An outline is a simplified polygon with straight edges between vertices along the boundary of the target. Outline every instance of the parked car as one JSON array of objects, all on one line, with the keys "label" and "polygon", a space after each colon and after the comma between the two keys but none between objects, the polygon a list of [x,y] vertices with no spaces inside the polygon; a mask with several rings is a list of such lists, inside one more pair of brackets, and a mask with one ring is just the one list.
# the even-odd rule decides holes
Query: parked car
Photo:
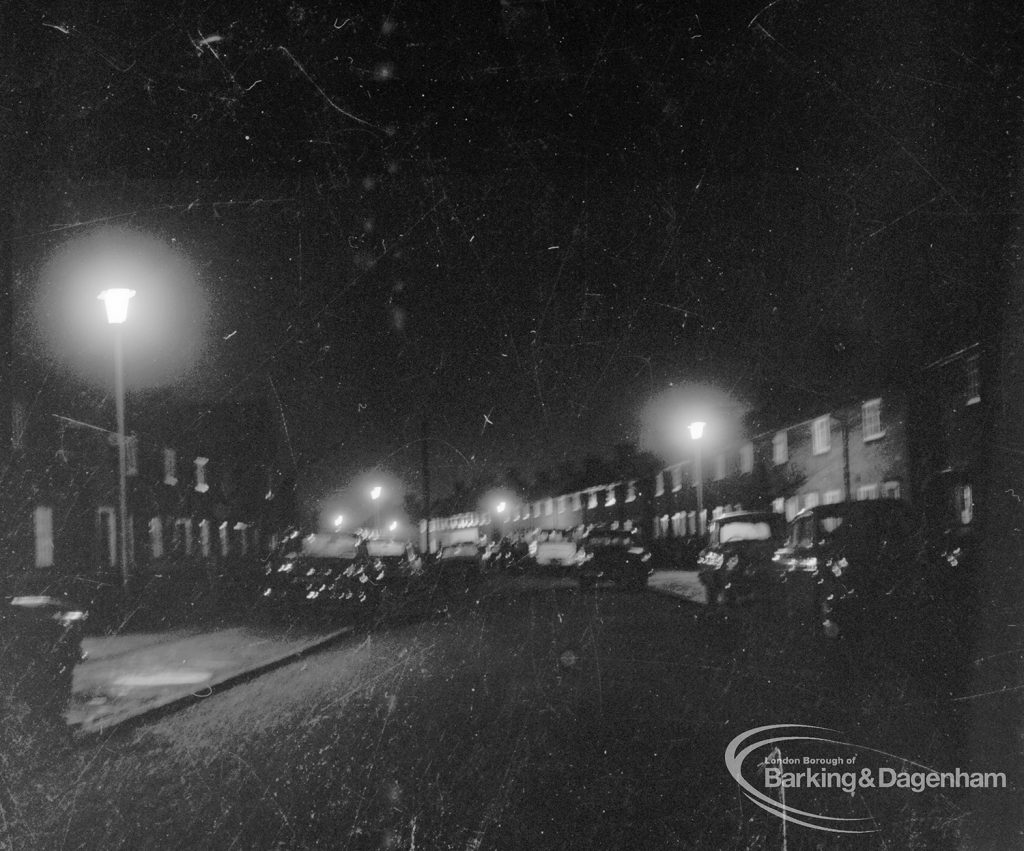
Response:
[{"label": "parked car", "polygon": [[373,582],[387,587],[404,589],[423,576],[423,562],[412,543],[394,540],[370,539],[363,542],[362,548],[368,563],[369,573]]},{"label": "parked car", "polygon": [[2,731],[4,736],[16,736],[27,729],[64,727],[63,716],[71,696],[73,673],[76,664],[82,660],[82,626],[87,614],[64,598],[54,596],[35,595],[5,597],[0,608],[0,717],[8,728]]},{"label": "parked car", "polygon": [[295,531],[266,562],[258,597],[262,603],[279,607],[306,609],[321,612],[370,602],[372,583],[380,583],[384,578],[384,568],[371,563],[359,538],[353,534],[331,533],[316,533],[303,536]]},{"label": "parked car", "polygon": [[698,576],[706,591],[708,602],[713,605],[730,605],[758,599],[763,600],[770,596],[772,587],[777,581],[772,559],[776,550],[782,542],[784,521],[780,516],[771,512],[742,511],[727,513],[713,520],[708,529],[708,544],[700,553],[697,560]]},{"label": "parked car", "polygon": [[773,560],[785,584],[785,596],[796,612],[809,618],[825,636],[833,638],[890,626],[900,619],[900,607],[921,605],[921,599],[913,589],[929,584],[927,551],[916,519],[906,503],[895,498],[823,505],[803,510],[789,523],[785,544],[776,551]]},{"label": "parked car", "polygon": [[587,532],[582,541],[582,555],[577,574],[581,592],[591,591],[598,583],[611,583],[617,586],[635,590],[646,589],[648,579],[652,572],[650,552],[645,549],[637,532],[598,525]]},{"label": "parked car", "polygon": [[542,529],[537,532],[536,538],[529,544],[529,554],[534,566],[541,570],[556,568],[563,572],[567,572],[581,562],[582,554],[578,544],[571,530],[555,529]]},{"label": "parked car", "polygon": [[443,546],[434,558],[433,572],[438,581],[449,587],[464,586],[479,580],[483,565],[483,559],[479,546],[474,542],[462,542]]}]

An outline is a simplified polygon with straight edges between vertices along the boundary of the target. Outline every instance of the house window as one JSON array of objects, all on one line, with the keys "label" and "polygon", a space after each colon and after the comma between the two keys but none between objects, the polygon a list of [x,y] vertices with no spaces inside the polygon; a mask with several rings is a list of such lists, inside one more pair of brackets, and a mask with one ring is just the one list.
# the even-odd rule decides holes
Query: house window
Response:
[{"label": "house window", "polygon": [[612,486],[607,489],[606,494],[605,505],[608,506],[614,505],[616,502],[615,490],[615,486]]},{"label": "house window", "polygon": [[656,474],[655,485],[655,496],[659,496],[663,495],[664,491],[664,472],[660,472]]},{"label": "house window", "polygon": [[163,448],[163,454],[164,484],[171,486],[175,486],[178,482],[177,475],[177,465],[176,450],[172,448]]},{"label": "house window", "polygon": [[28,410],[26,404],[19,400],[13,400],[11,407],[11,441],[12,449],[17,450],[23,448],[23,442],[28,420]]},{"label": "house window", "polygon": [[881,399],[874,399],[863,403],[862,408],[862,430],[864,443],[884,437],[886,431],[882,428],[881,417]]},{"label": "house window", "polygon": [[776,433],[773,439],[773,461],[775,465],[779,465],[787,463],[788,459],[788,443],[787,432],[784,430]]},{"label": "house window", "polygon": [[209,486],[206,480],[206,469],[209,459],[205,457],[198,457],[194,459],[195,469],[195,481],[194,490],[199,493],[204,493],[209,490]]},{"label": "house window", "polygon": [[599,507],[598,505],[597,492],[596,490],[592,490],[588,492],[588,508],[594,509]]},{"label": "house window", "polygon": [[781,497],[775,498],[772,502],[772,511],[777,514],[783,514],[785,511],[785,499]]},{"label": "house window", "polygon": [[538,501],[533,504],[533,517],[537,518],[541,517],[543,512],[543,506],[542,502]]},{"label": "house window", "polygon": [[795,517],[799,510],[799,497],[794,496],[785,500],[785,514],[787,521],[791,520]]},{"label": "house window", "polygon": [[816,455],[827,453],[831,447],[830,443],[831,431],[831,418],[829,414],[814,420],[812,427],[812,452]]},{"label": "house window", "polygon": [[726,457],[723,453],[716,456],[715,463],[715,479],[720,480],[724,479],[726,475]]},{"label": "house window", "polygon": [[754,464],[754,449],[753,444],[748,442],[741,448],[740,455],[740,469],[741,473],[752,473]]},{"label": "house window", "polygon": [[545,514],[548,516],[554,514],[554,498],[548,498],[545,503]]},{"label": "house window", "polygon": [[899,499],[901,495],[900,482],[895,480],[884,482],[882,486],[882,497],[888,499]]},{"label": "house window", "polygon": [[51,506],[36,506],[34,513],[35,551],[35,567],[40,568],[52,567],[54,562],[53,513]]},{"label": "house window", "polygon": [[835,489],[825,492],[823,501],[826,505],[839,503],[843,501],[843,494],[841,490]]},{"label": "house window", "polygon": [[974,510],[973,494],[971,485],[963,485],[956,488],[955,496],[956,502],[956,507],[962,524],[966,525],[972,523]]},{"label": "house window", "polygon": [[967,357],[966,362],[966,404],[969,405],[975,404],[981,401],[979,355],[972,355]]},{"label": "house window", "polygon": [[811,492],[804,495],[803,504],[803,508],[811,508],[816,507],[819,503],[819,496],[817,492]]},{"label": "house window", "polygon": [[672,484],[672,492],[678,492],[682,490],[682,465],[671,468]]},{"label": "house window", "polygon": [[568,499],[566,496],[559,496],[557,499],[557,512],[560,514],[565,513],[567,509]]},{"label": "house window", "polygon": [[578,492],[572,494],[571,498],[571,502],[572,510],[577,511],[581,510],[582,506],[581,499],[581,494]]},{"label": "house window", "polygon": [[857,499],[862,501],[865,500],[874,500],[878,498],[879,494],[878,483],[871,484],[859,486],[857,490]]},{"label": "house window", "polygon": [[158,516],[152,518],[149,525],[151,548],[153,558],[161,558],[164,554],[164,535],[162,519]]},{"label": "house window", "polygon": [[627,492],[625,500],[626,503],[632,502],[636,500],[636,480],[629,480],[627,487]]}]

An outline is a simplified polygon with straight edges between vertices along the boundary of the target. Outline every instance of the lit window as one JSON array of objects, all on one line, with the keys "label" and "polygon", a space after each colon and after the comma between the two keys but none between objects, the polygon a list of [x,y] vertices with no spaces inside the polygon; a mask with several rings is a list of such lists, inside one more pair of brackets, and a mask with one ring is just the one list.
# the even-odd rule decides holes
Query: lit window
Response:
[{"label": "lit window", "polygon": [[[206,480],[206,469],[209,459],[205,457],[198,457],[194,459],[195,469],[195,481],[194,490],[200,493],[204,493],[209,490],[209,486]],[[204,552],[204,556],[209,555]]]},{"label": "lit window", "polygon": [[581,510],[582,505],[581,500],[581,494],[578,492],[574,492],[571,497],[571,504],[572,510],[577,511]]},{"label": "lit window", "polygon": [[772,500],[772,511],[777,514],[782,514],[785,510],[785,499],[781,497]]},{"label": "lit window", "polygon": [[597,492],[596,490],[592,490],[588,492],[588,508],[598,508]]},{"label": "lit window", "polygon": [[816,455],[825,453],[829,451],[831,446],[830,442],[831,432],[831,418],[829,414],[814,420],[812,427],[812,452]]},{"label": "lit window", "polygon": [[53,512],[52,507],[39,505],[35,508],[34,515],[35,547],[35,567],[44,568],[52,567],[54,563]]},{"label": "lit window", "polygon": [[882,497],[888,499],[899,499],[901,494],[900,482],[895,480],[884,482],[882,488]]},{"label": "lit window", "polygon": [[533,516],[537,518],[542,517],[543,509],[542,502],[539,501],[534,503],[533,510]]},{"label": "lit window", "polygon": [[788,459],[788,445],[787,432],[784,430],[776,433],[773,439],[773,460],[774,464],[779,465],[787,463]]},{"label": "lit window", "polygon": [[799,497],[791,497],[785,500],[785,515],[787,520],[791,520],[795,517],[799,510]]},{"label": "lit window", "polygon": [[872,483],[874,484],[864,485],[857,488],[857,499],[862,501],[865,500],[873,500],[878,499],[879,493],[878,483]]},{"label": "lit window", "polygon": [[971,485],[963,485],[956,488],[956,507],[962,524],[966,525],[972,522],[974,510],[973,494]]},{"label": "lit window", "polygon": [[568,500],[566,496],[560,496],[557,500],[557,512],[561,514],[567,510],[567,506]]},{"label": "lit window", "polygon": [[664,472],[658,472],[656,476],[655,483],[655,496],[659,496],[663,495],[664,491]]},{"label": "lit window", "polygon": [[545,503],[545,515],[552,515],[554,512],[554,502],[553,498],[548,498]]},{"label": "lit window", "polygon": [[811,508],[816,507],[819,503],[819,496],[817,492],[812,492],[804,495],[803,504],[803,508]]},{"label": "lit window", "polygon": [[607,489],[606,494],[605,505],[610,506],[616,504],[615,487],[616,486],[612,486]]},{"label": "lit window", "polygon": [[740,457],[740,467],[741,473],[752,473],[754,464],[754,449],[753,444],[748,442],[741,448]]},{"label": "lit window", "polygon": [[138,476],[138,439],[136,435],[130,435],[125,437],[126,476]]},{"label": "lit window", "polygon": [[682,466],[678,464],[678,466],[671,468],[672,484],[672,492],[678,492],[682,490]]},{"label": "lit window", "polygon": [[838,503],[843,501],[842,490],[834,489],[825,492],[823,501],[825,505]]},{"label": "lit window", "polygon": [[863,403],[862,408],[862,427],[863,439],[865,442],[881,438],[885,435],[885,431],[882,426],[881,419],[881,399],[874,399]]},{"label": "lit window", "polygon": [[629,480],[627,487],[627,492],[625,500],[627,503],[632,502],[636,500],[636,480]]},{"label": "lit window", "polygon": [[966,358],[966,404],[971,405],[981,401],[979,359],[978,355],[972,355]]},{"label": "lit window", "polygon": [[726,458],[724,454],[720,454],[716,456],[715,465],[715,479],[720,480],[724,479],[726,475]]}]

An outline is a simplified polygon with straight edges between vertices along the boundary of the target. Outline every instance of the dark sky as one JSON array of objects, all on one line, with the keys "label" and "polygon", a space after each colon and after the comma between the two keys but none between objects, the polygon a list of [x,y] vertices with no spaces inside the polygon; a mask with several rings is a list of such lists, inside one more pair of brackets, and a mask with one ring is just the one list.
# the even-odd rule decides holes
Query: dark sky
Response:
[{"label": "dark sky", "polygon": [[202,358],[185,379],[243,396],[277,389],[298,459],[317,491],[379,462],[412,480],[418,468],[421,421],[430,417],[439,486],[494,469],[543,467],[637,437],[643,404],[673,383],[708,382],[779,415],[906,378],[916,366],[975,337],[994,309],[990,285],[1006,220],[991,189],[1004,165],[1006,66],[1002,36],[1016,26],[1011,2],[976,12],[953,0],[802,2],[475,2],[447,3],[106,4],[58,2],[15,10],[4,36],[3,108],[8,117],[2,169],[20,189],[8,202],[15,245],[31,254],[105,216],[174,238],[195,260],[209,305]]}]

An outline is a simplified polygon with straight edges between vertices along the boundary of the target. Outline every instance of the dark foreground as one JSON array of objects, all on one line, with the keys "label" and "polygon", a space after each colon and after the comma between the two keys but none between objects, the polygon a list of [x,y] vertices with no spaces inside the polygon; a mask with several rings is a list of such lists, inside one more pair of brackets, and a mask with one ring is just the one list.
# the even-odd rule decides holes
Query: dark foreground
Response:
[{"label": "dark foreground", "polygon": [[[746,729],[779,722],[820,725],[840,730],[844,738],[945,770],[962,763],[964,701],[949,700],[964,688],[954,680],[914,677],[904,667],[827,657],[818,643],[791,634],[757,611],[718,615],[693,604],[649,593],[601,592],[583,596],[573,588],[520,581],[452,604],[446,614],[412,623],[392,623],[146,724],[66,748],[26,777],[5,779],[0,847],[44,849],[261,848],[553,849],[782,848],[782,822],[750,804],[725,769],[723,755],[728,742]],[[849,811],[871,816],[874,833],[847,836],[787,826],[788,848],[957,848],[968,816],[966,794],[944,790],[849,799]]]}]

